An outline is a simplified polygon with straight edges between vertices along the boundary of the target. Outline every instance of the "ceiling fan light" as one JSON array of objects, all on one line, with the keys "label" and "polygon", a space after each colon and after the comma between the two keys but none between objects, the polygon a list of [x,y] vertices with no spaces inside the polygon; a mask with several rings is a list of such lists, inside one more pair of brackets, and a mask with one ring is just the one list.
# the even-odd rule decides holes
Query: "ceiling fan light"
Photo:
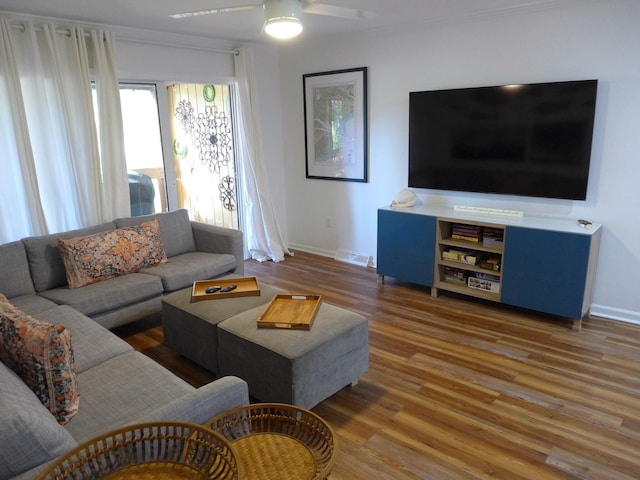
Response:
[{"label": "ceiling fan light", "polygon": [[266,20],[264,29],[267,34],[278,39],[289,39],[298,35],[302,32],[303,28],[302,24],[299,19],[295,18],[279,17],[281,18],[273,18]]},{"label": "ceiling fan light", "polygon": [[275,38],[282,39],[287,39],[292,38],[300,34],[303,28],[301,21],[302,7],[301,0],[265,0],[263,4],[265,12],[265,22],[264,29],[267,34]]}]

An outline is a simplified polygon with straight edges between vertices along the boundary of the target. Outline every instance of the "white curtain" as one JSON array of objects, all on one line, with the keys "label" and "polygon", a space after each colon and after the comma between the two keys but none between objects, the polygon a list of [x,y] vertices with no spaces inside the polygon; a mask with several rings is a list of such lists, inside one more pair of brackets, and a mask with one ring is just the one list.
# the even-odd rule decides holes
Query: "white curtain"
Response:
[{"label": "white curtain", "polygon": [[259,261],[273,260],[275,262],[283,261],[285,255],[292,255],[282,237],[271,199],[264,161],[260,117],[256,92],[257,85],[254,67],[253,50],[246,48],[239,48],[239,54],[235,56],[235,70],[238,87],[238,110],[237,120],[239,127],[239,140],[238,151],[240,190],[242,196],[247,247],[252,258]]},{"label": "white curtain", "polygon": [[[59,32],[54,25],[36,26],[28,22],[14,27],[5,18],[0,18],[0,141],[4,148],[0,161],[3,173],[0,180],[0,243],[27,236],[51,233],[95,224],[130,214],[129,198],[118,85],[113,52],[113,39],[110,33],[94,30],[86,32],[81,28],[69,28]],[[98,116],[94,115],[91,85],[92,79],[96,86],[99,107]],[[100,138],[97,133],[96,118],[100,125]]]}]

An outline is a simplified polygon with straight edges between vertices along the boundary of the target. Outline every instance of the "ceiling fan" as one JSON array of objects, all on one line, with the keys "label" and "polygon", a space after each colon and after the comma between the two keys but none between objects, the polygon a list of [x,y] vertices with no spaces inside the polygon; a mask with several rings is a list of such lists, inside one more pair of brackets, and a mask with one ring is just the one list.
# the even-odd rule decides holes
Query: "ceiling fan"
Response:
[{"label": "ceiling fan", "polygon": [[246,5],[225,7],[189,12],[170,14],[171,18],[184,18],[196,16],[234,12],[263,8],[265,15],[264,31],[275,38],[285,39],[294,37],[300,33],[303,27],[301,20],[302,12],[307,13],[351,19],[364,19],[376,17],[376,13],[350,8],[319,3],[315,0],[265,0],[261,3]]}]

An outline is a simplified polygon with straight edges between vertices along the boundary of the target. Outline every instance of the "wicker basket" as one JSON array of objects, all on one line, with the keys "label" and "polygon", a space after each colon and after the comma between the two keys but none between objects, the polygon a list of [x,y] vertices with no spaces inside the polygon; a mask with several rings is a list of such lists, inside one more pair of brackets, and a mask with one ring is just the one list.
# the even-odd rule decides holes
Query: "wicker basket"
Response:
[{"label": "wicker basket", "polygon": [[199,425],[182,422],[158,422],[133,425],[112,431],[85,443],[61,457],[37,478],[41,480],[130,479],[158,480],[163,479],[240,479],[239,468],[234,450],[226,439],[212,431]]},{"label": "wicker basket", "polygon": [[333,467],[335,452],[335,437],[331,428],[324,420],[310,411],[286,404],[254,404],[228,411],[206,422],[209,427],[231,441],[246,478],[254,480],[284,480],[327,479]]}]

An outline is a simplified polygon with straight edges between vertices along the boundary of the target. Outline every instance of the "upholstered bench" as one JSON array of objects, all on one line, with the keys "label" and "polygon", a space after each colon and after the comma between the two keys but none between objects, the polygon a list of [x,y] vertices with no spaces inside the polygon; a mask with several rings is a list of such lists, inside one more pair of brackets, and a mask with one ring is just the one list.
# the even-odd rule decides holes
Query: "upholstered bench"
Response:
[{"label": "upholstered bench", "polygon": [[360,376],[367,372],[369,352],[367,320],[361,315],[323,302],[320,307],[310,330],[296,330],[257,328],[257,320],[265,307],[255,307],[218,324],[218,359],[220,375],[236,375],[248,382],[251,395],[262,401],[288,403],[309,409],[348,385],[356,383]]},{"label": "upholstered bench", "polygon": [[259,282],[261,296],[232,298],[191,303],[189,289],[173,293],[163,298],[163,320],[165,343],[179,353],[220,375],[236,375],[248,382],[250,395],[260,401],[287,403],[310,409],[344,387],[355,383],[368,369],[369,348],[367,319],[361,315],[326,303],[321,304],[310,330],[301,330],[258,328],[256,322],[275,294],[284,291]]}]

